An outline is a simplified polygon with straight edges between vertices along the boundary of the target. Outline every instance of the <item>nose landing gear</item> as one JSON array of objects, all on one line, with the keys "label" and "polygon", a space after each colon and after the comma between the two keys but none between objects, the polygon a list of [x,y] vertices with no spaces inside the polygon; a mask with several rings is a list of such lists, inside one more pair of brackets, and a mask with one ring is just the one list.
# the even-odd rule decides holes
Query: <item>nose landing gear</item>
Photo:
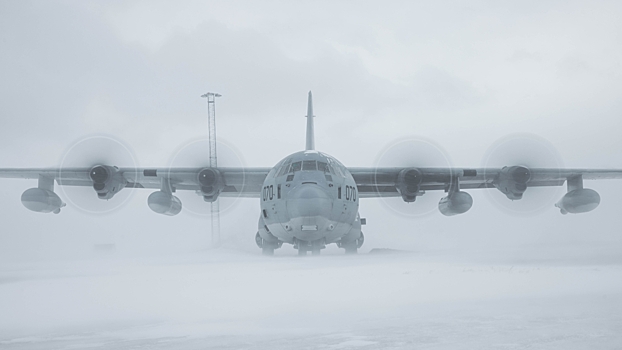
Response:
[{"label": "nose landing gear", "polygon": [[298,256],[306,256],[308,251],[311,251],[312,255],[316,256],[320,256],[321,249],[325,249],[325,244],[324,240],[310,241],[295,240],[294,247],[296,249],[298,249]]}]

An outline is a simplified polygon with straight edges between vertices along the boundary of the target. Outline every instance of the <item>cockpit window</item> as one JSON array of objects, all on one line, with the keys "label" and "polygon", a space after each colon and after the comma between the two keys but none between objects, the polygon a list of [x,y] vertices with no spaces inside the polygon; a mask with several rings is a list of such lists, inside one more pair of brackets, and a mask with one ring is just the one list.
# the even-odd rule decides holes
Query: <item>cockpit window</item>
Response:
[{"label": "cockpit window", "polygon": [[328,160],[329,162],[328,166],[331,173],[332,174],[333,174],[340,177],[345,177],[344,173],[343,173],[341,168],[338,163],[333,160],[329,158]]},{"label": "cockpit window", "polygon": [[302,162],[298,161],[300,162],[296,162],[292,163],[291,167],[290,172],[296,172],[301,170],[301,168]]},{"label": "cockpit window", "polygon": [[302,170],[305,171],[313,171],[317,170],[316,161],[314,160],[306,160],[308,161],[303,161],[302,166]]},{"label": "cockpit window", "polygon": [[318,170],[325,173],[328,172],[328,165],[327,163],[318,161],[317,166],[318,166]]},{"label": "cockpit window", "polygon": [[339,173],[335,171],[335,166],[328,163],[322,162],[318,162],[318,169],[326,174],[338,175]]},{"label": "cockpit window", "polygon": [[341,170],[341,169],[336,163],[335,166],[333,166],[334,171],[338,176],[343,177],[345,176]]},{"label": "cockpit window", "polygon": [[276,176],[282,176],[288,173],[290,167],[291,161],[291,159],[288,159],[288,160],[284,162],[282,166],[280,168]]}]

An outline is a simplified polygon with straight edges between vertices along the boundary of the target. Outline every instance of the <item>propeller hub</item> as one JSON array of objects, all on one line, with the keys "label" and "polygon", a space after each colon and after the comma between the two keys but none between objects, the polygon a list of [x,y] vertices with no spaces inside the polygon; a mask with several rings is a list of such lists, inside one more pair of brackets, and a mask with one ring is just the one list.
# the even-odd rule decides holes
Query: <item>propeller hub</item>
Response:
[{"label": "propeller hub", "polygon": [[109,179],[110,175],[108,171],[105,167],[100,165],[101,166],[96,166],[92,168],[89,175],[94,184],[103,184]]}]

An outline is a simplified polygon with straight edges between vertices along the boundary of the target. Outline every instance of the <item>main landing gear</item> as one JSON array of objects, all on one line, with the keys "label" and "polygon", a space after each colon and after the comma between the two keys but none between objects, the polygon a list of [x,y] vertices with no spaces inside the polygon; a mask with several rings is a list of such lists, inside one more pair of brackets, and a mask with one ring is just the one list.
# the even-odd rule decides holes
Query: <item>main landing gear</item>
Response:
[{"label": "main landing gear", "polygon": [[257,246],[262,249],[262,254],[267,256],[271,256],[274,255],[274,250],[280,248],[284,242],[280,241],[269,241],[265,239],[263,239],[257,232],[255,239]]},{"label": "main landing gear", "polygon": [[357,254],[358,250],[363,244],[365,239],[363,234],[361,231],[360,237],[352,241],[346,242],[338,242],[338,247],[343,248],[345,249],[345,253],[348,255]]},{"label": "main landing gear", "polygon": [[350,255],[357,254],[358,252],[358,247],[356,246],[346,246],[342,247],[345,249],[345,254]]}]

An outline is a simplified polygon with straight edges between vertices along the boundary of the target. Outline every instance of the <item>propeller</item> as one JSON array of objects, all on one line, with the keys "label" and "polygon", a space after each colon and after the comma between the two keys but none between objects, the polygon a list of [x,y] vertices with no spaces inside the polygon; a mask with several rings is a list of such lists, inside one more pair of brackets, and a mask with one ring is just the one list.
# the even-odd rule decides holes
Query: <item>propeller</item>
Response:
[{"label": "propeller", "polygon": [[[384,167],[417,168],[450,168],[452,163],[447,153],[440,145],[429,139],[417,136],[411,136],[395,140],[387,145],[379,154],[375,162],[376,171],[375,176],[378,181],[382,173],[377,170]],[[414,203],[405,203],[402,197],[380,197],[384,206],[398,215],[410,218],[424,217],[437,211],[439,197],[429,194],[425,194],[417,197]],[[416,174],[405,174],[407,177]],[[382,190],[377,188],[379,192]]]},{"label": "propeller", "polygon": [[[547,168],[560,170],[563,166],[563,161],[561,156],[553,145],[547,140],[539,136],[529,133],[514,133],[498,140],[488,149],[483,158],[481,166],[485,169],[497,169],[492,173],[483,172],[486,178],[492,178],[496,176],[499,168],[508,167],[521,167],[514,177],[521,182],[526,182],[531,178],[530,169],[539,168]],[[493,190],[485,191],[487,196],[498,208],[512,215],[523,216],[533,216],[541,213],[548,208],[553,208],[553,204],[558,199],[563,188],[558,186],[536,187],[529,186],[520,199],[512,200],[500,191]],[[522,168],[527,169],[525,172]]]},{"label": "propeller", "polygon": [[[195,168],[197,171],[203,168],[209,168],[209,140],[206,138],[199,138],[185,143],[179,146],[177,150],[173,155],[168,165],[171,170],[175,168]],[[218,168],[228,167],[245,168],[245,163],[241,154],[233,145],[225,141],[219,139],[216,143]],[[204,199],[202,195],[193,194],[188,194],[180,192],[175,193],[183,201],[183,211],[187,212],[200,216],[210,216],[210,206]],[[226,212],[234,208],[240,195],[218,196],[220,212]],[[208,178],[215,176],[215,173],[209,172],[202,172],[201,176]],[[245,182],[245,177],[243,173],[241,177],[242,187]]]},{"label": "propeller", "polygon": [[[124,143],[118,139],[107,135],[91,135],[78,140],[71,145],[62,156],[60,163],[61,176],[59,182],[68,186],[60,186],[64,199],[73,207],[90,214],[103,214],[112,212],[127,203],[133,193],[130,189],[119,190],[122,186],[113,186],[117,192],[111,198],[103,200],[99,197],[93,185],[100,186],[100,184],[94,184],[93,179],[97,182],[104,178],[104,167],[116,172],[115,167],[129,169],[136,169],[137,165],[135,156],[130,148]],[[79,168],[84,169],[85,167],[90,169],[89,173],[77,175],[84,178],[81,182],[88,182],[90,187],[78,186],[71,186],[70,179],[64,179],[62,175],[69,175],[73,168]],[[118,179],[123,180],[119,172]]]}]

